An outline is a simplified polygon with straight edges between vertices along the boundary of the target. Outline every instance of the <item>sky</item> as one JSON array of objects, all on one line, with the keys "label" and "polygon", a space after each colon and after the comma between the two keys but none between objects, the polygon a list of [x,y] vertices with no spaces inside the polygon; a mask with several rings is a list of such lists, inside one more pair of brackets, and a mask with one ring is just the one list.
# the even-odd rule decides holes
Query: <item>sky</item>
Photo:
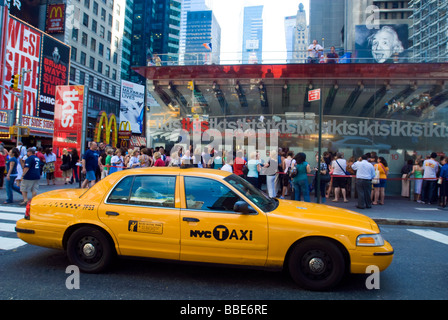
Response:
[{"label": "sky", "polygon": [[285,61],[286,57],[286,51],[284,25],[284,17],[297,14],[299,3],[303,3],[305,11],[309,14],[309,0],[213,0],[213,11],[221,27],[221,63],[226,64],[228,60],[231,63],[235,63],[234,59],[238,58],[236,52],[241,52],[241,39],[239,42],[235,36],[238,32],[239,22],[239,14],[244,6],[260,5],[264,5],[263,16],[263,57],[264,63],[281,63]]}]

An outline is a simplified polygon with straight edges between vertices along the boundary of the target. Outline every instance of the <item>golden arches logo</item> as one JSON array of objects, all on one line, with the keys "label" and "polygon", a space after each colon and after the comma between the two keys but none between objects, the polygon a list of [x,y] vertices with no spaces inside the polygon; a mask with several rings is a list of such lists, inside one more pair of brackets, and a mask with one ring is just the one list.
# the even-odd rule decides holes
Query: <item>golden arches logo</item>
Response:
[{"label": "golden arches logo", "polygon": [[63,18],[63,14],[62,10],[63,10],[61,6],[59,5],[53,5],[51,8],[49,16],[49,18],[53,19],[56,18]]},{"label": "golden arches logo", "polygon": [[119,131],[129,131],[130,133],[131,129],[131,125],[129,121],[122,121],[120,122]]},{"label": "golden arches logo", "polygon": [[117,122],[115,114],[110,114],[108,117],[105,111],[101,111],[98,116],[97,124],[96,124],[94,136],[94,141],[99,142],[103,142],[112,145],[112,147],[116,147],[118,142],[118,137]]}]

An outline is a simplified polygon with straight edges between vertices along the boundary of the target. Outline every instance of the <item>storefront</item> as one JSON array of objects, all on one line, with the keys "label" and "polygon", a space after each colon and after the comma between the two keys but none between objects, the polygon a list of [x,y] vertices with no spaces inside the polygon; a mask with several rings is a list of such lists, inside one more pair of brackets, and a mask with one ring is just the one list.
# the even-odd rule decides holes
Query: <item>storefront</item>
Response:
[{"label": "storefront", "polygon": [[[322,151],[343,152],[346,159],[373,151],[387,160],[392,177],[399,177],[401,169],[407,160],[426,155],[434,151],[441,155],[448,151],[447,139],[448,135],[448,64],[356,64],[322,65],[289,64],[285,65],[234,65],[143,67],[135,70],[147,78],[146,117],[146,135],[149,145],[169,147],[180,141],[185,142],[179,135],[189,133],[189,139],[193,142],[193,132],[200,133],[202,146],[210,143],[202,135],[209,129],[216,129],[222,133],[221,145],[223,151],[235,151],[238,146],[235,138],[232,144],[226,144],[226,129],[234,133],[240,128],[243,132],[254,130],[258,136],[265,134],[268,151],[273,128],[278,130],[278,146],[298,152],[305,152],[312,166],[318,149],[319,102],[308,102],[308,91],[321,88],[322,110]],[[265,147],[258,145],[257,150]]]}]

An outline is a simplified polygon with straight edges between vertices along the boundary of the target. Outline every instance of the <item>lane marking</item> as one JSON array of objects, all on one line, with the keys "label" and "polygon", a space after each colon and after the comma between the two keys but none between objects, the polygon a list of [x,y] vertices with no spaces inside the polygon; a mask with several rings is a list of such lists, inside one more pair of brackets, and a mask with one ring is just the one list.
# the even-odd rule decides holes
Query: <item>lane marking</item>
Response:
[{"label": "lane marking", "polygon": [[15,230],[15,224],[7,223],[0,223],[0,231],[2,231],[16,233]]},{"label": "lane marking", "polygon": [[23,208],[18,207],[4,206],[0,206],[0,212],[4,212],[21,213],[25,213],[26,209],[27,208],[21,207]]},{"label": "lane marking", "polygon": [[24,216],[25,215],[18,214],[6,213],[0,213],[0,220],[17,221],[23,218]]},{"label": "lane marking", "polygon": [[12,238],[0,237],[0,250],[11,250],[16,248],[28,244],[20,239]]},{"label": "lane marking", "polygon": [[448,245],[448,236],[432,230],[418,229],[406,229],[409,231],[416,234],[431,240],[435,241]]}]

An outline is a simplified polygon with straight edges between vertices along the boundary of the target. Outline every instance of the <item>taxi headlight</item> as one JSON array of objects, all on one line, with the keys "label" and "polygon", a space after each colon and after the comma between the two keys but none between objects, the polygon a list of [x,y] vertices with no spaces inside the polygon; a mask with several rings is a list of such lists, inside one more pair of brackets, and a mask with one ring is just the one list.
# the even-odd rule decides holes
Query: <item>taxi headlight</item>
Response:
[{"label": "taxi headlight", "polygon": [[384,244],[384,240],[381,234],[363,234],[358,236],[356,242],[357,246],[383,246]]}]

